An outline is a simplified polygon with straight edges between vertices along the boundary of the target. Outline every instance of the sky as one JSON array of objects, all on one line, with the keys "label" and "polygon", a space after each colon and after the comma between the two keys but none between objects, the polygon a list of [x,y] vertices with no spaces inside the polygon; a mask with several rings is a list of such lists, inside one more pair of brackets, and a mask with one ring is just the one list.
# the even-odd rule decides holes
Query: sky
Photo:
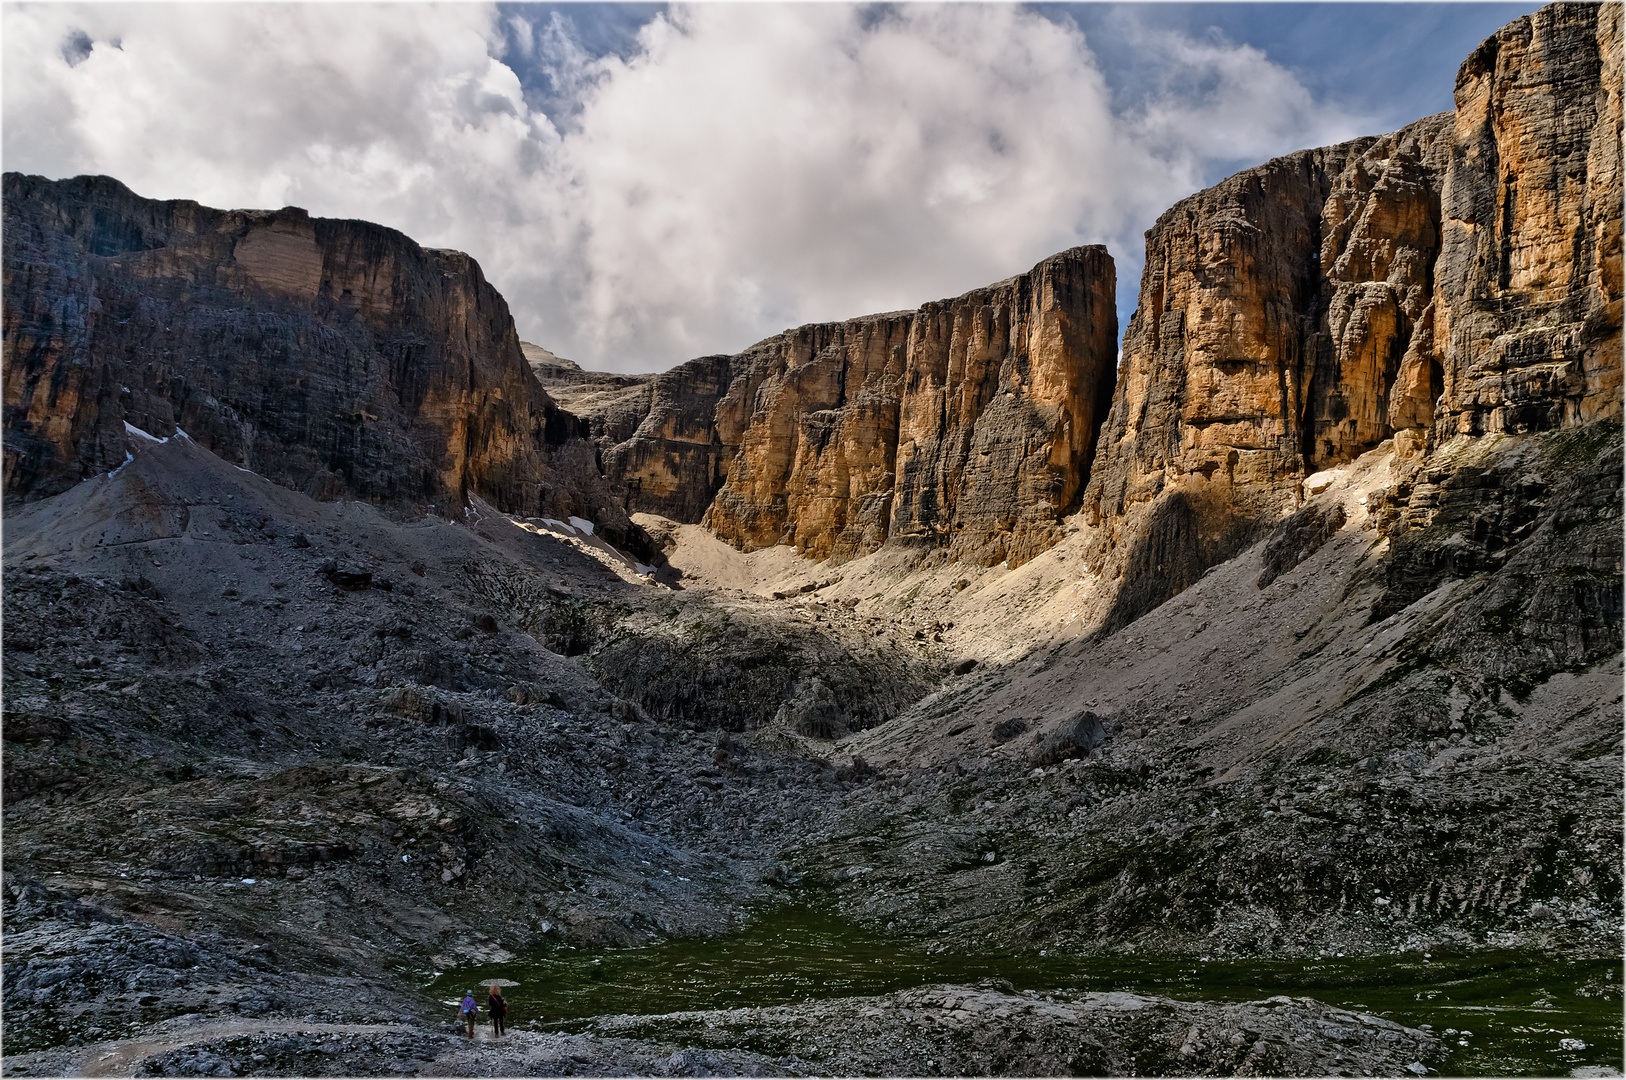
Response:
[{"label": "sky", "polygon": [[467,250],[508,300],[522,337],[595,369],[654,372],[699,355],[734,352],[790,326],[917,306],[1008,277],[1073,244],[1105,243],[1117,261],[1120,333],[1135,306],[1146,229],[1173,202],[1236,171],[1290,151],[1388,131],[1451,106],[1456,68],[1481,39],[1538,5],[1509,3],[781,4],[5,4],[0,10],[4,49],[0,165],[52,177],[104,172],[145,196],[232,207],[302,206],[316,216],[366,218],[401,230],[427,246]]}]

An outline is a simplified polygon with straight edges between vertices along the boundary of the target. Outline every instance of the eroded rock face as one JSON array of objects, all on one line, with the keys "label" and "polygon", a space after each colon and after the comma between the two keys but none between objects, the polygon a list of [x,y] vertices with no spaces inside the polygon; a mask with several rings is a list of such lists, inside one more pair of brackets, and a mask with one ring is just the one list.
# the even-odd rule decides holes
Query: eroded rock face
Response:
[{"label": "eroded rock face", "polygon": [[985,565],[1007,560],[1013,567],[1032,558],[1060,539],[1060,516],[1069,510],[1089,473],[1096,433],[1105,417],[1116,380],[1115,268],[1104,249],[1083,247],[1045,261],[1028,274],[947,304],[927,306],[919,315],[900,414],[896,496],[890,525],[893,536],[945,546],[951,558]]},{"label": "eroded rock face", "polygon": [[873,551],[885,541],[890,523],[899,412],[916,313],[900,313],[834,323],[805,326],[759,344],[742,357],[742,371],[717,406],[717,430],[724,443],[735,448],[724,482],[704,522],[722,538],[748,551],[785,542],[811,558],[850,557]]},{"label": "eroded rock face", "polygon": [[1483,43],[1458,71],[1452,155],[1442,191],[1443,248],[1435,275],[1433,353],[1444,370],[1444,393],[1438,413],[1438,435],[1544,430],[1621,416],[1622,15],[1620,5],[1554,4],[1510,23]]},{"label": "eroded rock face", "polygon": [[[729,388],[736,358],[714,355],[691,361],[654,377],[643,389],[645,407],[639,426],[619,439],[617,430],[607,429],[603,457],[605,475],[630,510],[657,514],[682,522],[699,522],[725,477],[730,449],[721,442],[716,421],[716,405]],[[615,416],[614,409],[602,408],[594,415]],[[629,389],[622,396],[630,407],[634,391]]]},{"label": "eroded rock face", "polygon": [[[1097,570],[1123,577],[1121,606],[1107,622],[1118,626],[1193,583],[1209,567],[1251,544],[1262,526],[1293,507],[1295,481],[1305,473],[1308,403],[1340,389],[1314,382],[1325,287],[1321,258],[1322,213],[1340,175],[1377,140],[1299,152],[1239,174],[1170,208],[1147,234],[1146,263],[1137,309],[1124,339],[1123,370],[1083,503],[1087,521],[1103,528]],[[1340,217],[1361,221],[1360,193],[1352,182],[1340,202]],[[1336,435],[1341,442],[1361,433],[1358,421]]]},{"label": "eroded rock face", "polygon": [[1311,375],[1300,421],[1303,465],[1310,470],[1349,461],[1389,437],[1398,427],[1427,427],[1442,386],[1438,371],[1417,348],[1429,329],[1432,273],[1440,248],[1439,189],[1449,147],[1450,115],[1439,113],[1372,142],[1337,174],[1321,212],[1320,274]]},{"label": "eroded rock face", "polygon": [[398,232],[364,222],[312,219],[303,210],[219,211],[190,202],[145,200],[106,176],[57,181],[9,173],[5,176],[5,492],[27,499],[55,493],[125,460],[126,422],[161,438],[179,430],[228,460],[321,499],[348,495],[403,508],[431,505],[450,515],[475,493],[502,509],[528,515],[584,515],[625,544],[637,533],[616,501],[606,496],[580,421],[557,407],[526,367],[506,304],[466,254],[425,249]]},{"label": "eroded rock face", "polygon": [[734,357],[703,357],[654,378],[650,410],[633,438],[604,450],[605,472],[632,509],[706,523],[719,535],[747,551],[784,542],[812,558],[847,559],[872,552],[890,539],[945,551],[950,558],[982,563],[1024,562],[1051,545],[1083,482],[1115,377],[1114,267],[1103,247],[1067,250],[1008,281],[918,309],[798,328],[769,339]]},{"label": "eroded rock face", "polygon": [[1149,233],[1139,306],[1125,337],[1123,374],[1083,502],[1088,521],[1102,528],[1091,569],[1119,582],[1108,630],[1142,614],[1262,536],[1262,527],[1298,507],[1304,476],[1348,461],[1392,437],[1401,456],[1417,458],[1454,435],[1553,429],[1621,416],[1621,80],[1619,7],[1559,4],[1515,21],[1486,41],[1460,69],[1456,112],[1423,119],[1393,134],[1290,155],[1241,173],[1174,206]]}]

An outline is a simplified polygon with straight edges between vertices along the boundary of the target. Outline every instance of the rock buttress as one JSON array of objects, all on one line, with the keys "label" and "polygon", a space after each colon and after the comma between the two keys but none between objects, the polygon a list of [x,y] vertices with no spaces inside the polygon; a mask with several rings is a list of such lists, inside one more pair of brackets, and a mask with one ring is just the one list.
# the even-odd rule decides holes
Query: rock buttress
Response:
[{"label": "rock buttress", "polygon": [[1120,379],[1083,501],[1087,521],[1102,528],[1093,570],[1123,581],[1109,629],[1128,621],[1192,584],[1206,569],[1245,548],[1262,526],[1291,508],[1306,449],[1304,418],[1314,382],[1325,281],[1321,273],[1322,213],[1338,175],[1375,141],[1362,141],[1296,153],[1234,176],[1171,207],[1147,234],[1146,260],[1137,308],[1125,335]]},{"label": "rock buttress", "polygon": [[721,538],[747,551],[785,542],[810,558],[851,557],[873,551],[885,541],[890,514],[901,394],[907,368],[915,313],[901,313],[800,327],[758,344],[738,358],[740,370],[715,410],[719,439],[733,450],[725,479],[704,521]]},{"label": "rock buttress", "polygon": [[986,564],[1026,561],[1053,544],[1083,482],[1115,375],[1114,267],[1109,255],[1099,246],[1069,250],[1044,261],[1027,274],[921,309],[789,330],[732,359],[733,379],[715,409],[715,440],[723,448],[721,485],[704,520],[718,535],[746,551],[784,542],[813,559],[847,559],[872,552],[889,540],[945,552],[949,558]]},{"label": "rock buttress", "polygon": [[915,317],[901,407],[891,533],[902,541],[927,541],[945,548],[951,559],[988,565],[1007,560],[1013,567],[1031,559],[1061,538],[1060,518],[1071,509],[1087,477],[1096,436],[1109,406],[1116,377],[1115,268],[1103,247],[1077,248],[1042,262],[1029,273],[954,300],[926,306]]},{"label": "rock buttress", "polygon": [[1402,458],[1417,458],[1453,436],[1574,426],[1621,417],[1621,6],[1558,4],[1513,22],[1485,42],[1460,68],[1454,112],[1423,119],[1393,134],[1290,155],[1239,174],[1174,206],[1147,235],[1146,261],[1137,310],[1125,335],[1123,371],[1083,501],[1086,520],[1101,530],[1089,563],[1117,592],[1103,628],[1113,630],[1188,587],[1209,567],[1239,552],[1302,499],[1299,481],[1310,472],[1343,464],[1392,436]]},{"label": "rock buttress", "polygon": [[690,361],[651,378],[647,384],[647,410],[637,428],[619,440],[611,429],[600,439],[605,476],[629,510],[657,514],[686,523],[700,522],[725,477],[730,449],[722,444],[715,417],[718,402],[729,388],[735,357],[711,356]]},{"label": "rock buttress", "polygon": [[639,544],[624,511],[605,491],[578,419],[556,407],[526,366],[506,303],[467,254],[423,248],[394,230],[362,222],[310,218],[303,210],[219,211],[190,202],[145,200],[108,177],[62,180],[5,174],[4,325],[5,493],[23,499],[53,494],[124,461],[125,421],[158,437],[180,430],[225,459],[319,498],[352,496],[403,509],[433,505],[450,514],[475,492],[509,513],[591,517],[614,540]]},{"label": "rock buttress", "polygon": [[1432,354],[1444,377],[1436,436],[1544,430],[1621,417],[1622,230],[1622,10],[1619,4],[1554,4],[1512,22],[1484,42],[1459,68],[1451,154],[1442,192],[1443,247],[1435,275]]},{"label": "rock buttress", "polygon": [[1321,210],[1320,288],[1310,351],[1313,365],[1300,426],[1303,465],[1310,471],[1347,461],[1372,448],[1409,422],[1426,427],[1442,385],[1436,370],[1423,366],[1411,377],[1401,378],[1408,363],[1417,365],[1429,335],[1434,265],[1440,248],[1439,189],[1449,147],[1451,114],[1438,114],[1375,140],[1342,167]]}]

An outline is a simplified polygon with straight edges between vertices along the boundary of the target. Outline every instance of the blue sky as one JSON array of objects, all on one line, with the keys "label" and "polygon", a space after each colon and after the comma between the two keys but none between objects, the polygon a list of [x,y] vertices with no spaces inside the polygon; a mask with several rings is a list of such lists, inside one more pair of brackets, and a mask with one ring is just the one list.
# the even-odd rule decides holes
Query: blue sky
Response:
[{"label": "blue sky", "polygon": [[1034,8],[1053,18],[1072,17],[1090,39],[1115,92],[1128,100],[1145,91],[1156,76],[1136,66],[1133,51],[1123,48],[1128,28],[1152,26],[1198,36],[1211,35],[1260,49],[1318,97],[1374,119],[1380,131],[1392,130],[1423,116],[1450,109],[1457,67],[1478,44],[1505,24],[1540,6],[1524,3],[1153,3],[1149,4],[1046,4]]},{"label": "blue sky", "polygon": [[652,371],[707,352],[734,352],[789,325],[905,308],[1002,279],[1073,243],[1107,243],[1119,266],[1120,325],[1127,321],[1139,283],[1143,231],[1178,198],[1276,154],[1388,130],[1449,107],[1456,68],[1479,41],[1536,4],[1187,4],[921,5],[235,4],[4,6],[4,167],[54,176],[107,172],[144,195],[224,206],[303,206],[315,215],[379,220],[431,245],[470,251],[508,299],[523,336],[594,367]]}]

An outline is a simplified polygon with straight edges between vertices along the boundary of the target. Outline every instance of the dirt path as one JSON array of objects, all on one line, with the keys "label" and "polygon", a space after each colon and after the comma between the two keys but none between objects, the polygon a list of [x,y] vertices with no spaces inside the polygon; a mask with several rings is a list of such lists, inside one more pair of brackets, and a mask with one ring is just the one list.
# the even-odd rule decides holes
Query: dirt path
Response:
[{"label": "dirt path", "polygon": [[[267,1034],[373,1034],[414,1031],[413,1027],[396,1024],[335,1024],[280,1021],[224,1020],[187,1025],[133,1039],[104,1041],[69,1050],[56,1050],[15,1056],[7,1059],[6,1075],[39,1075],[45,1073],[91,1077],[133,1076],[140,1063],[153,1056],[194,1044],[244,1035]],[[477,1029],[476,1042],[490,1040],[489,1031]]]}]

